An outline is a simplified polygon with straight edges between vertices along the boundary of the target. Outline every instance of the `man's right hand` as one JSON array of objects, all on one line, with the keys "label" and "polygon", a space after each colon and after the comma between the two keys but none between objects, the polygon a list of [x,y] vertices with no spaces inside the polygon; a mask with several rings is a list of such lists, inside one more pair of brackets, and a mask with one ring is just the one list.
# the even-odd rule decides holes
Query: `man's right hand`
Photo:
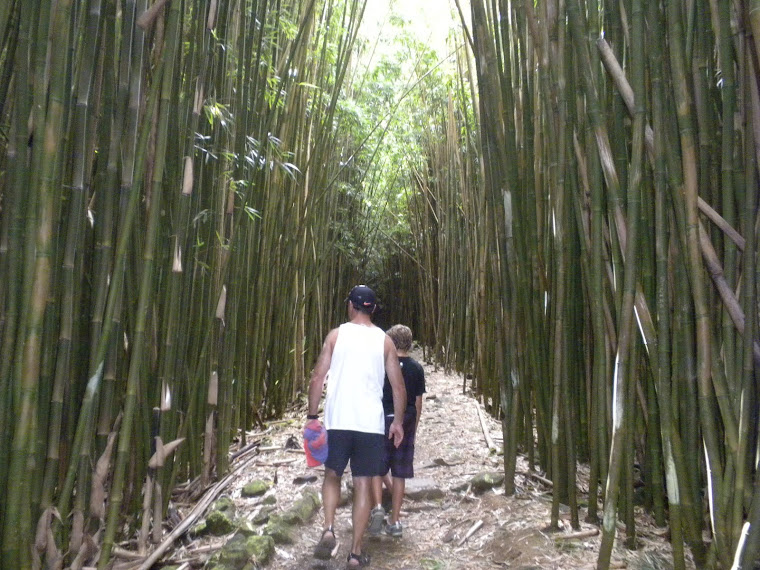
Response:
[{"label": "man's right hand", "polygon": [[389,428],[388,438],[393,440],[394,445],[397,449],[402,441],[404,436],[404,432],[402,424],[400,421],[394,419]]}]

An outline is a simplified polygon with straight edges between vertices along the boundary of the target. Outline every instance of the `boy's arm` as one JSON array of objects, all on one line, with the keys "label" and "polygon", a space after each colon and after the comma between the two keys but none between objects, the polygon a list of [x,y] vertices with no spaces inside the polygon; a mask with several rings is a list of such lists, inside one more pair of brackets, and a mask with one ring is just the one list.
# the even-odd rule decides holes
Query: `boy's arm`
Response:
[{"label": "boy's arm", "polygon": [[423,401],[422,395],[418,395],[415,400],[416,415],[416,419],[415,432],[418,428],[422,411],[422,399]]}]

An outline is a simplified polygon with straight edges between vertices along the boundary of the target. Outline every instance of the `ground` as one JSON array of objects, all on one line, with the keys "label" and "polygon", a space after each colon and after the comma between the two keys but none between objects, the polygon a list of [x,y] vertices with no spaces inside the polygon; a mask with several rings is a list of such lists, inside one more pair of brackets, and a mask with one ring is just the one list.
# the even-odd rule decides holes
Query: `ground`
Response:
[{"label": "ground", "polygon": [[[466,486],[479,471],[503,472],[502,457],[493,449],[501,444],[501,424],[484,413],[481,404],[470,394],[462,394],[462,376],[447,373],[424,361],[421,352],[413,355],[425,365],[427,388],[416,446],[415,477],[442,491],[443,498],[406,500],[402,508],[403,538],[365,538],[364,549],[372,558],[370,568],[377,570],[463,570],[489,568],[540,569],[595,569],[601,536],[596,527],[581,522],[584,537],[574,538],[567,509],[561,514],[563,529],[556,533],[547,532],[551,508],[551,486],[528,474],[528,464],[518,457],[515,495],[506,497],[501,487],[476,496]],[[251,518],[262,508],[262,500],[241,497],[244,484],[259,479],[274,481],[272,491],[279,509],[298,499],[306,486],[319,491],[322,479],[322,468],[308,469],[300,444],[304,410],[299,410],[292,418],[272,423],[264,433],[252,434],[252,439],[261,438],[256,457],[245,469],[238,472],[224,492],[236,502],[240,516]],[[274,558],[265,567],[270,570],[344,569],[351,536],[351,507],[348,503],[338,509],[335,526],[338,543],[336,555],[328,563],[314,559],[311,554],[322,529],[322,511],[294,532],[295,542],[289,545],[277,545]],[[612,568],[663,569],[672,567],[666,529],[656,528],[644,511],[638,513],[637,530],[638,550],[629,552],[618,539],[613,555]],[[186,562],[188,567],[197,565],[225,541],[220,538],[193,541],[177,547],[164,561]],[[344,475],[344,486],[350,486],[350,476]],[[584,483],[580,480],[579,493],[584,491]],[[579,516],[582,522],[586,513],[582,510]]]}]

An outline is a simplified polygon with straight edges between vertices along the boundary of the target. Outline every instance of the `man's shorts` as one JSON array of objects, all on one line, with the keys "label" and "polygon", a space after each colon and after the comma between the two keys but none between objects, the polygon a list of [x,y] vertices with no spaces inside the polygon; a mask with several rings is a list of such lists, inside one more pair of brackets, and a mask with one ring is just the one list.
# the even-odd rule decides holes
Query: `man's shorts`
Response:
[{"label": "man's shorts", "polygon": [[405,478],[414,478],[413,462],[414,458],[416,431],[416,409],[410,405],[406,410],[404,415],[403,426],[404,436],[402,441],[398,448],[394,447],[393,440],[387,438],[390,426],[393,420],[393,416],[386,416],[386,426],[385,430],[386,434],[385,442],[386,452],[386,459],[383,474],[387,473],[390,470],[392,477]]},{"label": "man's shorts", "polygon": [[356,477],[369,477],[382,475],[384,464],[384,434],[367,433],[349,430],[328,430],[328,455],[324,466],[332,470],[341,477],[350,460],[352,475]]}]

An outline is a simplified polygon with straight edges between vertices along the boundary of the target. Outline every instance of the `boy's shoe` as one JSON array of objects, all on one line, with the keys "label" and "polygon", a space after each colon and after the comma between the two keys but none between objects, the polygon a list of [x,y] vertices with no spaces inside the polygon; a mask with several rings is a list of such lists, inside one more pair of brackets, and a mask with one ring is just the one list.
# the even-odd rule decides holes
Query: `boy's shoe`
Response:
[{"label": "boy's shoe", "polygon": [[397,521],[397,523],[386,526],[385,530],[386,534],[396,538],[401,538],[403,529],[401,523]]},{"label": "boy's shoe", "polygon": [[385,512],[382,506],[378,506],[372,509],[370,517],[370,521],[368,529],[368,534],[371,536],[377,536],[381,534],[385,520]]}]

